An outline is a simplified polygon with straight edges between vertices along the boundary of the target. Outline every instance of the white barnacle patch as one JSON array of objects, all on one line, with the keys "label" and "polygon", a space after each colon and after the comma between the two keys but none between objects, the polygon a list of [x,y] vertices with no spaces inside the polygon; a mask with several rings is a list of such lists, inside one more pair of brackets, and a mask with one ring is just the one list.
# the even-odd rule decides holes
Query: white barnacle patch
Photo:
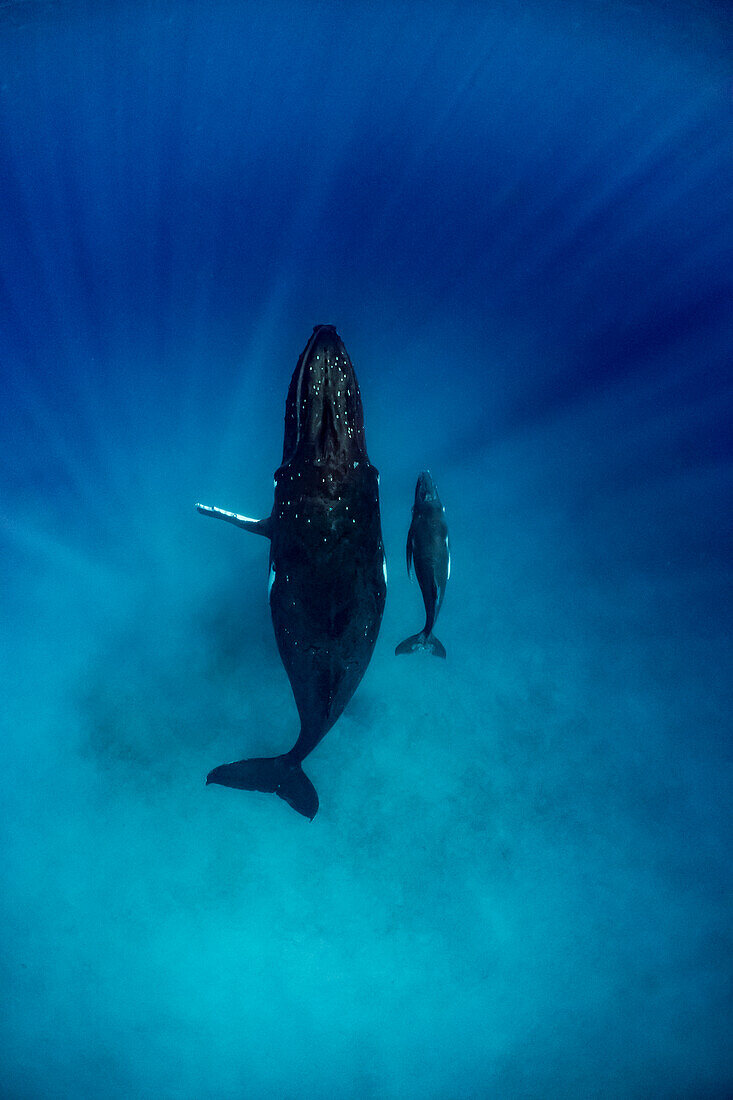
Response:
[{"label": "white barnacle patch", "polygon": [[268,601],[270,600],[272,588],[275,580],[276,572],[275,564],[273,561],[270,566],[269,576],[268,583]]},{"label": "white barnacle patch", "polygon": [[387,571],[386,554],[383,557],[383,574],[384,578],[385,586],[387,585]]}]

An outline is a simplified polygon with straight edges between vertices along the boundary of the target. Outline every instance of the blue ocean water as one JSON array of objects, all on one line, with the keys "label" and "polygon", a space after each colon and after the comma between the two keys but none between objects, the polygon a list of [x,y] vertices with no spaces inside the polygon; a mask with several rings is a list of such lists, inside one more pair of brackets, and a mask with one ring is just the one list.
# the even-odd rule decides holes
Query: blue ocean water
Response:
[{"label": "blue ocean water", "polygon": [[[608,0],[388,3],[7,0],[0,4],[0,315],[3,741],[0,1092],[5,1098],[454,1098],[719,1097],[733,1095],[731,873],[731,272],[730,19],[725,4]],[[382,631],[367,675],[343,717],[307,762],[322,805],[312,825],[277,798],[203,785],[214,764],[289,749],[297,733],[296,711],[271,631],[265,542],[195,515],[197,499],[251,515],[269,514],[288,380],[314,323],[336,323],[361,381],[369,456],[379,470],[390,589]],[[405,573],[404,550],[416,475],[429,467],[439,487],[451,535],[452,573],[437,631],[449,658],[393,657],[394,644],[422,625],[422,600]]]}]

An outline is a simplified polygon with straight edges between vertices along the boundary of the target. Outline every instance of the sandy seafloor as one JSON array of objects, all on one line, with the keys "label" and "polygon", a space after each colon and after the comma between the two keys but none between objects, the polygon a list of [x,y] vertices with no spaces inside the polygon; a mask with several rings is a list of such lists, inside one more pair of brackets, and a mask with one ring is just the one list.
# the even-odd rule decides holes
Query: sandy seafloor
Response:
[{"label": "sandy seafloor", "polygon": [[[723,5],[699,3],[349,4],[0,3],[0,386],[2,390],[2,705],[0,1091],[3,1098],[222,1098],[718,1098],[732,1095],[730,499],[730,29]],[[222,761],[287,750],[297,735],[296,713],[268,619],[266,543],[194,514],[196,499],[257,516],[269,512],[288,378],[314,323],[337,323],[361,380],[370,460],[379,468],[389,577],[388,605],[374,659],[348,711],[305,764],[322,802],[312,825],[275,797],[204,786],[206,771]],[[451,532],[452,575],[437,631],[449,659],[393,657],[395,643],[421,626],[421,600],[403,565],[415,475],[428,466],[438,482]]]}]

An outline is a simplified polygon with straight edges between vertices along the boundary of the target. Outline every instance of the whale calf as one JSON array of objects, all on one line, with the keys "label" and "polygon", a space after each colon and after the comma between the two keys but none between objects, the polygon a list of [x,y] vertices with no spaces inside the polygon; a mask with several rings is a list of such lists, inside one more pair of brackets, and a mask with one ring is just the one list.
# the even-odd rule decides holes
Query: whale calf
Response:
[{"label": "whale calf", "polygon": [[382,619],[386,595],[386,569],[381,527],[377,470],[370,464],[366,449],[361,396],[354,369],[342,341],[332,325],[316,325],[292,376],[286,400],[283,459],[275,475],[274,505],[270,517],[259,520],[197,503],[196,510],[270,539],[269,600],[277,646],[291,685],[302,726],[293,748],[280,756],[242,760],[213,768],[206,783],[274,793],[311,821],[318,809],[318,794],[301,765],[338,719],[362,679],[371,658]]},{"label": "whale calf", "polygon": [[446,652],[442,644],[432,632],[441,607],[450,573],[450,554],[447,525],[445,519],[445,510],[440,500],[437,489],[429,471],[423,471],[418,477],[410,527],[408,532],[406,550],[408,577],[413,564],[425,605],[426,621],[423,630],[400,643],[394,651],[398,655],[425,650],[445,659]]}]

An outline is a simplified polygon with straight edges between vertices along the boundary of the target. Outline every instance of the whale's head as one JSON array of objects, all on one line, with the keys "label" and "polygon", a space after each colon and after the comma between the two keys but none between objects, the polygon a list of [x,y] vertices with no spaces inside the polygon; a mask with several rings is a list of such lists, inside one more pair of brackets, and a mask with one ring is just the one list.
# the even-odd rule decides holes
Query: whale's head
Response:
[{"label": "whale's head", "polygon": [[419,474],[415,492],[415,501],[414,505],[415,509],[432,505],[442,507],[436,486],[429,471],[424,471]]},{"label": "whale's head", "polygon": [[286,403],[283,465],[299,457],[318,463],[347,464],[367,459],[361,397],[353,366],[340,337],[333,325],[317,325],[299,360],[291,380]]}]

